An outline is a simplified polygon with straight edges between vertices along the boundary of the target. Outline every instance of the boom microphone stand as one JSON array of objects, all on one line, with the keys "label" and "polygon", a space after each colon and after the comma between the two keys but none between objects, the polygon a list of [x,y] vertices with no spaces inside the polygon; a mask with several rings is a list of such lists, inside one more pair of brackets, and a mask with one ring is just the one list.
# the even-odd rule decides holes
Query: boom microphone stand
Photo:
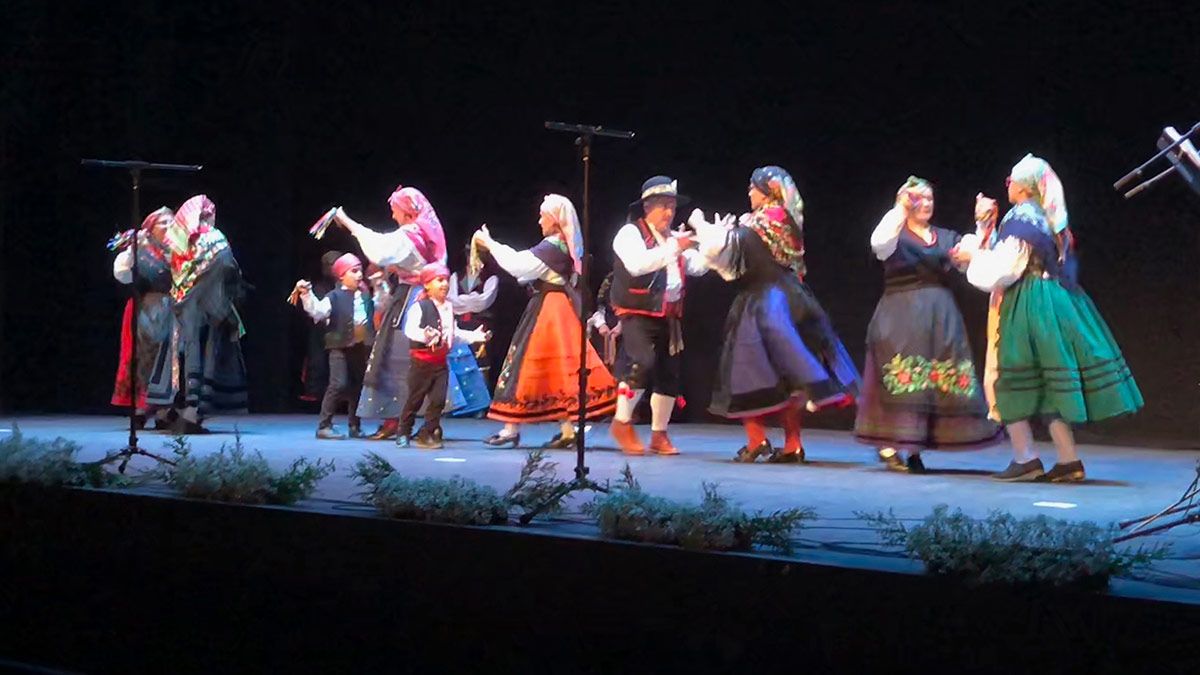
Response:
[{"label": "boom microphone stand", "polygon": [[122,458],[118,470],[123,473],[128,462],[134,455],[143,455],[162,461],[166,459],[140,449],[138,445],[136,416],[137,412],[138,366],[138,319],[140,311],[141,293],[138,276],[138,241],[140,233],[140,180],[143,171],[199,172],[203,165],[191,165],[156,163],[134,160],[129,161],[82,159],[80,163],[84,166],[128,170],[131,181],[131,220],[133,233],[130,244],[133,264],[132,269],[132,283],[133,303],[130,323],[131,349],[128,377],[130,384],[129,435],[127,447],[113,456]]},{"label": "boom microphone stand", "polygon": [[1169,126],[1164,129],[1157,144],[1160,149],[1158,153],[1113,184],[1114,190],[1122,190],[1124,186],[1133,181],[1142,178],[1144,170],[1152,163],[1165,156],[1170,160],[1171,166],[1126,192],[1124,196],[1129,199],[1176,171],[1195,192],[1200,193],[1200,155],[1189,139],[1200,131],[1200,121],[1181,136],[1175,128]]},{"label": "boom microphone stand", "polygon": [[582,258],[579,285],[584,291],[579,303],[580,337],[580,364],[578,374],[578,403],[579,415],[576,432],[576,463],[574,480],[565,484],[545,502],[520,517],[520,522],[525,525],[534,517],[569,492],[581,489],[603,490],[602,486],[587,478],[589,471],[585,463],[585,449],[587,386],[589,371],[587,367],[588,328],[586,309],[586,294],[590,292],[588,277],[591,259],[589,238],[590,228],[590,165],[592,144],[596,136],[629,140],[635,137],[635,132],[609,129],[599,126],[546,121],[545,129],[576,134],[575,145],[579,148],[583,171],[581,234],[585,253]]}]

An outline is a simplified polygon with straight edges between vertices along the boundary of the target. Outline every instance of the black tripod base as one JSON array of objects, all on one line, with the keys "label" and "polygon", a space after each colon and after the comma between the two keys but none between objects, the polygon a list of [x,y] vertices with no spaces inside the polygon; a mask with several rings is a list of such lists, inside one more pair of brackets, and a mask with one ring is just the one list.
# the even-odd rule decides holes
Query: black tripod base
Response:
[{"label": "black tripod base", "polygon": [[605,493],[609,491],[608,486],[599,484],[586,477],[586,467],[583,472],[577,471],[577,477],[569,482],[564,483],[541,503],[529,511],[521,515],[517,521],[522,525],[527,525],[532,519],[551,508],[569,494],[577,491],[588,490]]},{"label": "black tripod base", "polygon": [[162,463],[164,463],[174,466],[175,462],[162,456],[143,450],[137,445],[136,441],[120,450],[112,453],[106,456],[102,461],[103,464],[108,464],[120,460],[117,469],[119,473],[124,474],[127,466],[132,458],[136,456],[141,456],[148,457]]}]

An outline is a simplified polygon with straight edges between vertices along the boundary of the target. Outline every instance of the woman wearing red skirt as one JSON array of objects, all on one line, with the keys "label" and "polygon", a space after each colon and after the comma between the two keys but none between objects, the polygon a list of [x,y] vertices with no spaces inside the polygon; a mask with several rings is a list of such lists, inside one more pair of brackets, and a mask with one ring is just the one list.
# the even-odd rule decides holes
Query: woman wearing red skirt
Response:
[{"label": "woman wearing red skirt", "polygon": [[[490,252],[497,264],[520,283],[531,285],[534,293],[519,323],[500,371],[488,417],[505,423],[504,429],[484,440],[489,446],[516,446],[520,443],[520,424],[559,420],[562,430],[543,447],[565,449],[575,444],[572,422],[579,414],[578,380],[580,335],[579,296],[574,285],[581,266],[583,244],[575,208],[568,198],[551,194],[541,204],[539,221],[544,239],[531,249],[519,251],[493,240],[485,225],[474,236],[476,245]],[[616,382],[590,343],[587,348],[588,376],[584,415],[588,420],[610,415],[615,411],[617,391]]]}]

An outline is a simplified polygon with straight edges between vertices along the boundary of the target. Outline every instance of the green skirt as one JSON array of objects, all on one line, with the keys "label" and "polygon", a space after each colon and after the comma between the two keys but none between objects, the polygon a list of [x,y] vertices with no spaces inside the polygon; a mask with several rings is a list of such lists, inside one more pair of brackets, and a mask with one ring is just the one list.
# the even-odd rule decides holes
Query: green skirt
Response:
[{"label": "green skirt", "polygon": [[1020,421],[1036,416],[1056,416],[1070,423],[1090,422],[1135,412],[1143,406],[1143,399],[1123,356],[1110,331],[1091,300],[1081,288],[1067,289],[1055,279],[1046,279],[1030,274],[1005,291],[1001,306],[997,353],[998,375],[995,385],[996,406],[1004,424]]}]

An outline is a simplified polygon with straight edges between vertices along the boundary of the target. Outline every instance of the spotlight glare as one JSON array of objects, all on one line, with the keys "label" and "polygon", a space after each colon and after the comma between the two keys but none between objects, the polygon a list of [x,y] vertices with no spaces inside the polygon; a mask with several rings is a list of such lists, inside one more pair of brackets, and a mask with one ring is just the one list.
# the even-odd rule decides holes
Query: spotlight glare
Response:
[{"label": "spotlight glare", "polygon": [[1059,509],[1069,509],[1076,508],[1078,504],[1066,502],[1044,501],[1033,502],[1034,506]]},{"label": "spotlight glare", "polygon": [[438,457],[433,459],[436,462],[459,463],[465,463],[467,460],[463,458],[447,457]]}]

